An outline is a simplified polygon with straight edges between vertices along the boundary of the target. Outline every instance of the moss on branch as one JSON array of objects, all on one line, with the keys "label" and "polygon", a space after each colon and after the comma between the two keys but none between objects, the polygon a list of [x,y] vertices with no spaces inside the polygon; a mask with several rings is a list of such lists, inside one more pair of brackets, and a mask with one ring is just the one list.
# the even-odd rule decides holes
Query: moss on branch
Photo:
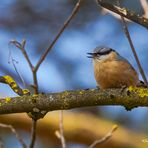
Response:
[{"label": "moss on branch", "polygon": [[15,97],[8,100],[8,98],[0,99],[0,114],[16,113],[27,112],[38,112],[43,113],[47,111],[60,110],[65,110],[80,107],[92,106],[113,105],[118,105],[123,106],[128,110],[130,110],[136,107],[147,107],[148,105],[148,89],[146,88],[135,88],[129,87],[131,88],[125,89],[121,94],[121,89],[115,89],[99,90],[95,89],[83,90],[79,90],[67,91],[56,93],[43,94],[27,96]]}]

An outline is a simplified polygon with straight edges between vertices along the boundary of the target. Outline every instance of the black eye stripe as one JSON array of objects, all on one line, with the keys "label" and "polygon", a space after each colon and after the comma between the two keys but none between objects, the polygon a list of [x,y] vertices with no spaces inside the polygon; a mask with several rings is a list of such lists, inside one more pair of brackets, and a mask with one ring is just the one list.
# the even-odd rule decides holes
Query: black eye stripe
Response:
[{"label": "black eye stripe", "polygon": [[97,52],[96,54],[103,55],[109,54],[111,52],[115,50],[111,49],[110,50],[102,51]]}]

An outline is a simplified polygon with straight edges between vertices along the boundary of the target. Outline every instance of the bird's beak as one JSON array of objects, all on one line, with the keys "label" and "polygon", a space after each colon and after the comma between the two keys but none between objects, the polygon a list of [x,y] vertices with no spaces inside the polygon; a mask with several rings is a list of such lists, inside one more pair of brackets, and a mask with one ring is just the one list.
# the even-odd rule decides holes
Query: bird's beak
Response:
[{"label": "bird's beak", "polygon": [[86,53],[90,56],[86,56],[89,58],[94,58],[96,54],[94,53]]}]

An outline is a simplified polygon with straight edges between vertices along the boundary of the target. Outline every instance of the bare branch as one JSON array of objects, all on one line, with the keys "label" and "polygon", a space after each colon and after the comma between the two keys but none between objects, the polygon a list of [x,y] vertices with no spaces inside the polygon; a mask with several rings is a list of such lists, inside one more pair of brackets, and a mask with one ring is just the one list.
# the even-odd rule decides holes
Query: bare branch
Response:
[{"label": "bare branch", "polygon": [[0,148],[3,148],[3,141],[1,137],[0,138]]},{"label": "bare branch", "polygon": [[16,64],[19,62],[15,60],[12,56],[11,54],[10,56],[10,60],[7,62],[11,64],[12,63],[14,69],[18,76],[22,82],[25,87],[26,85],[26,84],[22,76],[19,72],[16,65]]},{"label": "bare branch", "polygon": [[62,148],[66,148],[66,144],[64,134],[63,120],[63,110],[61,110],[60,113],[60,118],[59,116],[60,120],[59,123],[60,133],[60,137]]},{"label": "bare branch", "polygon": [[60,36],[69,24],[74,17],[78,11],[80,7],[81,2],[83,1],[81,0],[79,0],[75,6],[71,14],[67,19],[61,28],[56,36],[53,41],[50,45],[45,51],[43,54],[35,67],[36,72],[37,71],[39,67],[46,57],[49,52],[52,48]]},{"label": "bare branch", "polygon": [[0,114],[16,113],[27,112],[32,112],[44,114],[46,111],[61,110],[65,110],[80,107],[92,106],[113,105],[118,105],[123,106],[128,110],[130,110],[136,107],[148,107],[148,88],[133,88],[131,87],[127,89],[129,90],[123,90],[121,94],[121,89],[117,89],[97,90],[93,89],[87,90],[83,90],[67,91],[55,93],[43,94],[27,96],[23,96],[19,97],[9,98],[9,100],[5,99],[0,99]]},{"label": "bare branch", "polygon": [[126,18],[132,20],[130,21],[134,21],[134,22],[139,24],[148,29],[148,19],[142,16],[140,16],[134,12],[132,11],[130,11],[124,8],[121,8],[106,2],[103,1],[105,0],[97,0],[98,4],[105,8],[118,14]]},{"label": "bare branch", "polygon": [[24,95],[30,95],[30,94],[29,90],[25,89],[21,89],[19,86],[11,76],[7,75],[3,76],[0,76],[0,83],[8,84],[14,92],[21,96]]},{"label": "bare branch", "polygon": [[33,86],[34,90],[34,94],[38,94],[39,92],[38,81],[37,77],[37,73],[34,69],[32,72],[33,76],[33,82],[34,82]]},{"label": "bare branch", "polygon": [[0,123],[0,127],[3,128],[9,128],[16,137],[22,146],[23,148],[27,148],[26,144],[25,143],[18,133],[16,131],[11,125],[8,125]]},{"label": "bare branch", "polygon": [[130,36],[130,34],[128,30],[128,29],[125,19],[124,21],[124,17],[121,16],[122,21],[123,25],[123,29],[127,38],[129,43],[134,56],[138,66],[139,70],[144,81],[147,86],[148,86],[147,78],[146,77],[144,71],[142,67],[139,59],[134,46],[132,40]]},{"label": "bare branch", "polygon": [[118,126],[116,125],[114,125],[111,130],[112,131],[110,131],[102,138],[93,142],[88,148],[93,148],[98,145],[106,142],[112,137],[114,131],[115,132],[117,130]]},{"label": "bare branch", "polygon": [[64,134],[63,120],[63,110],[60,111],[59,120],[59,129],[61,130],[57,130],[56,129],[55,134],[58,139],[60,139],[62,147],[62,148],[66,148],[66,144]]},{"label": "bare branch", "polygon": [[[27,61],[30,68],[32,72],[34,83],[33,89],[34,87],[34,93],[37,94],[38,94],[38,86],[37,75],[37,71],[35,71],[33,64],[31,62],[31,60],[30,60],[28,55],[25,49],[26,41],[27,40],[23,40],[22,43],[17,42],[19,41],[13,40],[10,42],[12,43],[18,48],[21,50],[26,60]],[[30,148],[33,148],[35,144],[36,137],[36,133],[37,119],[34,119],[36,117],[34,116],[33,115],[32,113],[32,117],[33,117],[35,117],[34,118],[32,118],[32,122],[32,126],[31,137]],[[30,115],[29,117],[31,117]]]},{"label": "bare branch", "polygon": [[32,125],[31,138],[30,148],[33,148],[35,144],[36,136],[36,131],[37,121],[33,119],[32,120]]},{"label": "bare branch", "polygon": [[10,43],[14,44],[16,47],[20,49],[23,54],[25,58],[28,63],[28,65],[29,65],[31,70],[34,68],[31,62],[31,60],[30,60],[28,55],[25,49],[26,42],[25,38],[22,42],[23,43],[19,43],[19,42],[15,40],[11,40]]},{"label": "bare branch", "polygon": [[15,45],[15,46],[21,50],[26,60],[27,61],[30,68],[32,72],[34,84],[33,86],[34,90],[34,93],[37,94],[38,92],[38,87],[37,74],[36,70],[35,70],[33,65],[27,53],[25,48],[26,42],[26,40],[23,40],[22,43],[17,42],[19,41],[13,40],[9,42]]},{"label": "bare branch", "polygon": [[62,148],[66,148],[66,144],[64,134],[63,121],[63,110],[61,110],[60,113],[60,121],[59,126],[60,130],[56,130],[55,133],[56,137],[61,140],[61,142]]}]

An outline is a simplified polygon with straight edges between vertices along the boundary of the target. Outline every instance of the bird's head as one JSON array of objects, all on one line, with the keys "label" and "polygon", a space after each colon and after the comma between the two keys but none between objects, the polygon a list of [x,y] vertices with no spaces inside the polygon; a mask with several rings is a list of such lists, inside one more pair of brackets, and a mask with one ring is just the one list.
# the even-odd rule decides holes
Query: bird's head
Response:
[{"label": "bird's head", "polygon": [[107,47],[102,46],[100,47],[96,47],[92,53],[86,53],[89,55],[88,58],[93,58],[93,60],[100,62],[107,61],[108,60],[112,60],[116,58],[117,58],[118,54],[114,49]]}]

